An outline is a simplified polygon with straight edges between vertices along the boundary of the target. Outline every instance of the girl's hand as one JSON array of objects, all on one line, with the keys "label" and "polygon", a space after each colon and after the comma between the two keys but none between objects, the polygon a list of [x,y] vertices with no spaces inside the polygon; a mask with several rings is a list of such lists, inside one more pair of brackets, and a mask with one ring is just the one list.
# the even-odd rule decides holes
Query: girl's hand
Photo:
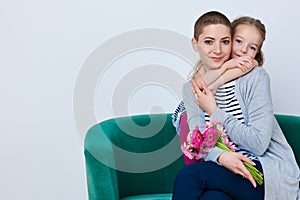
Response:
[{"label": "girl's hand", "polygon": [[243,163],[244,162],[246,162],[252,165],[255,165],[255,163],[250,159],[244,155],[234,152],[224,152],[219,156],[218,161],[219,163],[231,171],[236,174],[239,174],[244,178],[248,179],[255,188],[256,188],[257,185],[254,179],[251,174],[247,169]]},{"label": "girl's hand", "polygon": [[216,108],[217,107],[213,93],[209,90],[204,82],[201,83],[201,88],[203,88],[201,92],[197,84],[194,80],[191,80],[191,87],[198,105],[199,105],[200,109],[201,107],[210,117]]},{"label": "girl's hand", "polygon": [[223,65],[227,70],[230,69],[235,68],[239,68],[244,72],[246,73],[250,71],[256,66],[258,65],[258,62],[254,59],[248,56],[242,56],[234,58],[233,58],[223,64]]}]

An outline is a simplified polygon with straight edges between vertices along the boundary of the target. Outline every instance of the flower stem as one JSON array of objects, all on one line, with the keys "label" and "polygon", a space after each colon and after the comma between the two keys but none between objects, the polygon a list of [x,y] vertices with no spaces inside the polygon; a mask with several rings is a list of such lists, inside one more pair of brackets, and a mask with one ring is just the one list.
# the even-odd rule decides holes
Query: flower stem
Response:
[{"label": "flower stem", "polygon": [[[251,174],[256,182],[260,185],[264,184],[263,183],[263,179],[262,174],[259,170],[250,164],[246,162],[243,162],[243,163],[246,167],[247,169]],[[227,146],[221,141],[220,140],[219,138],[215,146],[221,149],[226,151],[231,152],[231,149]]]}]

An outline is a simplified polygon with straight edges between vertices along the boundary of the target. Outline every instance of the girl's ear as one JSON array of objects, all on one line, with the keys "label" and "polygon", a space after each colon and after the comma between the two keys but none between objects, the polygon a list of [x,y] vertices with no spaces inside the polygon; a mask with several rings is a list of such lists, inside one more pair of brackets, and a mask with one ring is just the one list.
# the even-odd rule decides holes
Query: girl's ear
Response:
[{"label": "girl's ear", "polygon": [[194,50],[194,51],[198,52],[199,51],[198,44],[197,40],[194,38],[192,38],[191,43],[192,41],[192,46]]}]

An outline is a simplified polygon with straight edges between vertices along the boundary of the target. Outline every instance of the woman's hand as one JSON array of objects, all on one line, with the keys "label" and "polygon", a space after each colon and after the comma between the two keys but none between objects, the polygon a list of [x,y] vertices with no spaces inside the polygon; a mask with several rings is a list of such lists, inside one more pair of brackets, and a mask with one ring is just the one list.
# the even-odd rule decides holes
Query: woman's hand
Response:
[{"label": "woman's hand", "polygon": [[246,162],[252,165],[255,165],[255,163],[250,159],[244,155],[234,152],[224,152],[219,156],[218,161],[219,163],[231,171],[236,174],[240,174],[242,177],[246,178],[251,182],[254,187],[258,186],[257,185],[254,179],[251,174],[247,169],[243,163],[244,162]]},{"label": "woman's hand", "polygon": [[201,83],[201,88],[203,88],[204,89],[200,90],[197,84],[194,80],[191,80],[191,87],[198,105],[200,106],[210,117],[216,108],[217,107],[213,93],[209,90],[204,82]]},{"label": "woman's hand", "polygon": [[201,74],[199,70],[198,72],[194,74],[193,78],[193,82],[194,80],[196,84],[201,91],[202,89],[202,82],[204,82],[203,77],[202,78]]}]

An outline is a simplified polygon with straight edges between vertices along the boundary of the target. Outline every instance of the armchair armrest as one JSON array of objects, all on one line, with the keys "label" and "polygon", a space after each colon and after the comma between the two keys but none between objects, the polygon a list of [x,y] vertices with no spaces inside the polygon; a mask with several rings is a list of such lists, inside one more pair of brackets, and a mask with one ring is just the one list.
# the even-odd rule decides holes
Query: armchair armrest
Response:
[{"label": "armchair armrest", "polygon": [[171,193],[173,188],[173,184],[176,174],[184,164],[180,147],[180,141],[175,129],[172,124],[171,118],[171,114],[146,114],[140,115],[114,118],[103,121],[91,127],[88,131],[85,139],[84,150],[86,161],[86,168],[89,199],[94,200],[121,199],[129,196],[140,195]]}]

